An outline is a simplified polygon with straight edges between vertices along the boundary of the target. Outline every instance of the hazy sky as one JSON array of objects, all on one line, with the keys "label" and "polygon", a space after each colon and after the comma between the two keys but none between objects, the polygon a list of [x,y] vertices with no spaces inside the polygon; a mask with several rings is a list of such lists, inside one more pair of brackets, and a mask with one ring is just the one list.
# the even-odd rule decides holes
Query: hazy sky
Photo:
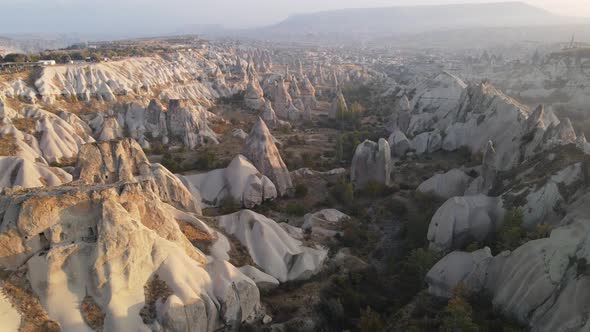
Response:
[{"label": "hazy sky", "polygon": [[[95,32],[109,33],[123,30],[133,33],[146,33],[171,32],[190,24],[221,24],[228,27],[239,28],[266,25],[280,21],[292,14],[344,8],[377,7],[404,5],[422,5],[460,3],[478,3],[495,2],[491,0],[307,0],[0,0],[0,35],[8,33],[39,32],[78,32],[82,33]],[[590,16],[590,0],[524,0],[530,4],[535,5],[559,14],[577,16]]]}]

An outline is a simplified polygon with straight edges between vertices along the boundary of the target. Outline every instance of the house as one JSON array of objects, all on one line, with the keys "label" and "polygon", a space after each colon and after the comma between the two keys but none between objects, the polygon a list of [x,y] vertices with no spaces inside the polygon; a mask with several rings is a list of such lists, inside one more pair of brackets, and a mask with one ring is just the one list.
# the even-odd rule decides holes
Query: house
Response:
[{"label": "house", "polygon": [[42,66],[52,66],[56,65],[56,61],[54,60],[40,60],[36,63]]}]

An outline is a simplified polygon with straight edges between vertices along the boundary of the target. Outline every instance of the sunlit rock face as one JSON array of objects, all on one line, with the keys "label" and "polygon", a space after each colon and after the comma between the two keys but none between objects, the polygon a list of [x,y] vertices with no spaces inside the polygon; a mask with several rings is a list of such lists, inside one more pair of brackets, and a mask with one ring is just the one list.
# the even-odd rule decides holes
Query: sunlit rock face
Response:
[{"label": "sunlit rock face", "polygon": [[201,198],[205,204],[216,206],[222,203],[224,199],[231,198],[245,208],[250,208],[277,197],[277,191],[275,186],[269,178],[261,174],[245,157],[238,155],[232,161],[227,168],[214,170],[206,173],[191,175],[181,176],[181,178],[189,187],[198,190]]},{"label": "sunlit rock face", "polygon": [[292,192],[293,187],[292,181],[288,170],[275,144],[274,139],[264,121],[259,117],[251,131],[246,141],[243,153],[246,158],[263,174],[269,178],[274,184],[280,197]]}]

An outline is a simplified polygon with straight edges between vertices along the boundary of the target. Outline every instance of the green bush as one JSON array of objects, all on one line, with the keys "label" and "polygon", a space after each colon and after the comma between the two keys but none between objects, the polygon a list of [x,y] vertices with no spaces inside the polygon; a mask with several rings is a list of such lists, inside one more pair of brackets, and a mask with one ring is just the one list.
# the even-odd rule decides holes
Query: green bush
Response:
[{"label": "green bush", "polygon": [[308,193],[308,189],[306,185],[304,184],[297,184],[295,188],[295,197],[300,198],[306,197]]},{"label": "green bush", "polygon": [[241,208],[241,204],[235,200],[230,196],[226,196],[220,203],[219,210],[222,215],[224,215],[231,214],[240,210]]},{"label": "green bush", "polygon": [[453,292],[453,296],[449,301],[443,313],[441,331],[450,332],[458,331],[467,332],[474,332],[479,331],[478,326],[473,321],[473,309],[463,291],[460,283]]},{"label": "green bush", "polygon": [[382,331],[384,326],[384,325],[379,314],[371,309],[371,307],[367,307],[361,314],[360,321],[360,327],[359,325],[360,332],[367,332]]},{"label": "green bush", "polygon": [[521,245],[526,235],[526,230],[522,227],[523,219],[522,213],[519,209],[515,208],[507,211],[504,217],[503,222],[496,235],[496,251],[499,252],[506,250],[512,250]]},{"label": "green bush", "polygon": [[354,192],[352,184],[348,182],[341,181],[332,188],[330,192],[333,198],[338,202],[342,204],[347,207],[353,206],[354,198]]},{"label": "green bush", "polygon": [[434,265],[441,258],[439,254],[431,250],[422,248],[418,248],[411,251],[400,264],[394,264],[388,267],[391,273],[398,273],[398,287],[400,291],[399,297],[402,302],[410,301],[417,293],[425,287],[425,277],[427,273]]},{"label": "green bush", "polygon": [[391,212],[395,215],[400,216],[404,216],[406,215],[408,210],[405,202],[398,198],[393,198],[387,205],[387,206]]},{"label": "green bush", "polygon": [[302,204],[296,203],[288,203],[286,207],[285,212],[290,215],[301,216],[305,215],[305,208]]},{"label": "green bush", "polygon": [[163,156],[161,162],[162,165],[169,170],[174,173],[180,172],[181,171],[181,167],[182,159],[179,157],[175,157],[171,154],[167,152]]},{"label": "green bush", "polygon": [[198,158],[195,165],[197,169],[202,170],[210,170],[216,167],[216,155],[212,152],[209,150],[204,150]]}]

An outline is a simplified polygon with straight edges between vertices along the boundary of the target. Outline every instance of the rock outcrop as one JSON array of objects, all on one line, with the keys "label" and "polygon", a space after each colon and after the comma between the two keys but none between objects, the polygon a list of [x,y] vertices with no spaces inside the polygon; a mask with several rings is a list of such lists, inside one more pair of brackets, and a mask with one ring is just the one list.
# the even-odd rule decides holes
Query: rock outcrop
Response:
[{"label": "rock outcrop", "polygon": [[318,104],[316,97],[316,92],[315,88],[308,78],[306,77],[302,80],[300,89],[301,93],[301,98],[303,102],[306,109],[312,110],[316,108]]},{"label": "rock outcrop", "polygon": [[435,250],[442,251],[446,251],[461,247],[475,241],[480,241],[484,240],[495,231],[501,224],[504,214],[504,210],[500,199],[481,195],[476,196],[454,197],[448,200],[437,210],[432,219],[429,226],[427,237],[430,242],[430,247]]},{"label": "rock outcrop", "polygon": [[179,179],[160,164],[150,164],[145,154],[137,142],[131,139],[125,139],[120,141],[100,142],[84,145],[81,150],[78,159],[75,179],[88,184],[111,184],[119,182],[139,182],[148,187],[159,196],[161,200],[184,210],[199,213],[201,212],[200,199],[196,194],[189,192]]},{"label": "rock outcrop", "polygon": [[332,103],[330,107],[328,116],[332,119],[336,119],[340,111],[346,113],[348,110],[348,106],[344,96],[340,90],[336,93],[336,97]]},{"label": "rock outcrop", "polygon": [[[92,331],[83,319],[79,304],[90,297],[104,316],[104,329],[112,331],[124,331],[148,329],[141,317],[147,321],[157,322],[162,326],[198,326],[199,331],[213,331],[231,320],[245,320],[252,316],[259,304],[258,288],[251,280],[227,263],[221,262],[208,263],[204,253],[192,245],[182,232],[176,218],[191,220],[191,225],[206,237],[212,237],[210,230],[194,217],[181,217],[181,212],[161,201],[156,193],[142,183],[119,183],[71,187],[61,187],[15,192],[1,198],[0,216],[3,226],[0,232],[0,241],[11,246],[3,246],[0,252],[0,265],[4,270],[25,269],[33,291],[50,318],[56,319],[63,331]],[[169,292],[169,296],[162,294],[163,305],[157,307],[155,312],[146,316],[142,308],[147,306],[146,314],[155,309],[148,307],[161,295],[152,293],[153,299],[146,298],[145,288],[156,279]],[[191,316],[177,315],[178,310],[192,312]]]},{"label": "rock outcrop", "polygon": [[204,110],[200,106],[194,107],[189,106],[186,102],[179,100],[170,100],[167,117],[168,130],[171,136],[179,137],[187,148],[192,149],[198,146],[208,143],[218,143],[217,135],[209,126],[208,119],[211,115],[208,111]]},{"label": "rock outcrop", "polygon": [[458,169],[454,169],[442,174],[437,174],[422,183],[418,186],[417,191],[424,193],[431,193],[439,197],[446,199],[459,196],[463,196],[470,183],[473,179],[463,171]]},{"label": "rock outcrop", "polygon": [[45,164],[36,162],[19,157],[0,157],[0,192],[2,188],[18,187],[31,188],[49,186],[58,186],[62,184],[70,182],[73,178],[70,174],[59,168],[55,167],[50,167]]},{"label": "rock outcrop", "polygon": [[289,120],[293,115],[293,108],[295,108],[293,104],[293,100],[291,96],[288,91],[285,81],[282,79],[277,82],[276,91],[274,95],[274,101],[273,105],[275,110],[278,117],[285,120]]},{"label": "rock outcrop", "polygon": [[391,153],[389,145],[385,139],[380,139],[378,143],[368,140],[365,141],[358,146],[355,151],[351,166],[351,181],[359,188],[365,187],[371,180],[385,185],[390,185],[390,180],[392,168]]},{"label": "rock outcrop", "polygon": [[185,99],[204,106],[211,106],[214,100],[220,96],[219,92],[215,90],[214,85],[219,80],[211,74],[211,80],[196,80],[197,77],[210,78],[202,73],[209,68],[217,68],[212,62],[196,52],[177,52],[170,54],[166,57],[155,56],[149,57],[134,57],[118,61],[62,66],[48,66],[43,68],[39,78],[35,81],[34,85],[44,102],[52,102],[59,98],[71,99],[75,98],[87,101],[94,98],[112,103],[120,96],[153,96],[153,90],[159,89],[163,86],[171,86],[162,90],[161,94],[162,100],[177,99]]},{"label": "rock outcrop", "polygon": [[230,215],[219,217],[218,223],[221,228],[238,239],[247,249],[254,262],[266,273],[282,282],[307,279],[320,271],[328,252],[324,249],[315,249],[302,246],[301,242],[293,238],[278,224],[272,220],[249,210],[244,210]]},{"label": "rock outcrop", "polygon": [[[5,116],[0,124],[0,137],[10,136],[13,137],[18,148],[17,155],[29,160],[39,161],[43,163],[58,163],[70,161],[75,159],[78,153],[80,146],[95,141],[90,135],[90,133],[80,133],[80,126],[70,124],[67,120],[72,121],[76,117],[73,113],[70,116],[62,115],[66,120],[55,114],[46,111],[37,107],[29,106],[15,112],[10,112],[10,117]],[[79,118],[76,123],[82,122]]]},{"label": "rock outcrop", "polygon": [[498,171],[496,167],[496,152],[491,141],[489,141],[483,154],[481,170],[481,175],[473,181],[469,187],[465,192],[466,195],[473,195],[482,194],[487,195],[495,184]]},{"label": "rock outcrop", "polygon": [[249,80],[244,96],[245,107],[255,110],[263,110],[265,103],[264,94],[259,82],[258,81],[257,77],[249,77]]},{"label": "rock outcrop", "polygon": [[292,181],[288,170],[282,159],[268,128],[262,119],[258,118],[251,131],[244,147],[244,155],[259,171],[270,179],[274,183],[278,193],[281,196],[289,194],[293,187]]},{"label": "rock outcrop", "polygon": [[327,237],[332,237],[339,233],[342,229],[342,222],[350,218],[349,216],[335,209],[325,209],[314,213],[309,213],[304,216],[304,222],[302,226],[302,229],[309,232],[313,235],[317,235]]},{"label": "rock outcrop", "polygon": [[544,332],[573,330],[580,331],[588,328],[588,300],[585,295],[589,291],[590,283],[586,272],[588,257],[589,205],[589,197],[587,193],[571,206],[568,215],[561,221],[560,226],[552,231],[550,237],[528,242],[511,252],[507,251],[493,257],[487,252],[464,253],[456,252],[451,253],[433,267],[427,276],[430,291],[437,295],[448,296],[450,291],[460,282],[473,294],[484,293],[491,296],[494,308],[506,315],[528,326],[531,330]]},{"label": "rock outcrop", "polygon": [[181,180],[186,184],[191,191],[197,190],[201,197],[204,203],[208,205],[217,206],[222,203],[224,199],[230,197],[244,207],[250,208],[277,197],[277,191],[275,186],[268,177],[261,174],[245,157],[238,155],[232,161],[227,168],[214,170],[206,173],[192,175],[180,176]]},{"label": "rock outcrop", "polygon": [[395,129],[388,139],[388,144],[390,145],[392,157],[402,157],[410,150],[412,146],[411,142],[401,130]]}]

